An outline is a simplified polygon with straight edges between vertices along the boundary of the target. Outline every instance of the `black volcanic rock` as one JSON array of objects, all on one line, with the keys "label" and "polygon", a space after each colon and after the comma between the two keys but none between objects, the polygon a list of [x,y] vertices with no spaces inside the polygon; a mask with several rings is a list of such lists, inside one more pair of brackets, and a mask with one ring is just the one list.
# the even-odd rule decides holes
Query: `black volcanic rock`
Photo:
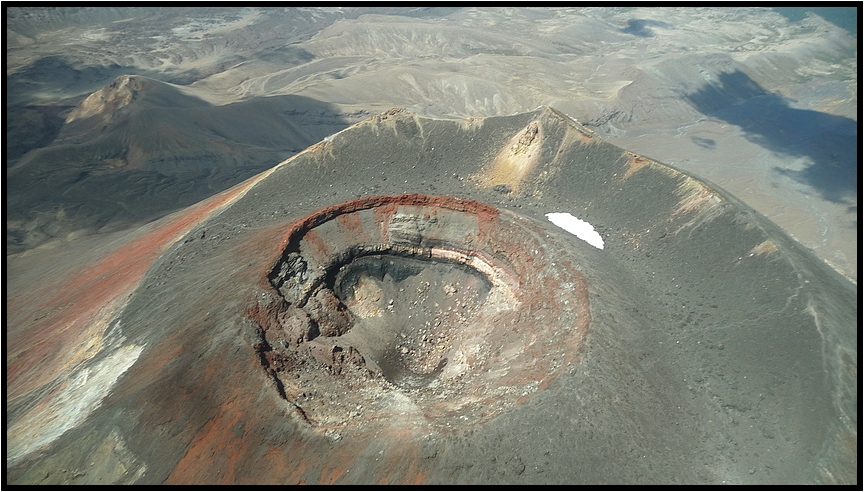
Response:
[{"label": "black volcanic rock", "polygon": [[[853,483],[857,472],[857,304],[856,287],[760,215],[723,191],[673,168],[610,145],[553,109],[542,108],[530,113],[471,121],[435,120],[396,109],[354,125],[226,193],[154,224],[106,258],[130,278],[128,297],[106,287],[64,301],[73,307],[32,317],[24,300],[12,298],[8,360],[7,480],[13,484],[338,483],[526,484],[653,483]],[[444,307],[451,343],[486,329],[489,336],[440,349],[449,359],[438,366],[410,366],[414,352],[427,357],[420,332]],[[602,250],[551,224],[544,214],[566,212],[590,223],[603,239]],[[321,336],[312,324],[353,305],[352,317],[366,317],[338,336]],[[64,284],[63,296],[72,296],[86,285],[103,286],[100,263]],[[387,367],[373,368],[375,360],[402,364],[426,378],[387,378]],[[54,358],[52,379],[39,372],[45,347],[63,347]],[[390,295],[394,313],[404,313],[405,338],[387,313]],[[480,286],[489,279],[487,296],[469,297],[465,285]],[[63,322],[88,306],[92,323]],[[452,399],[435,396],[468,382]],[[360,255],[373,264],[343,268]],[[318,292],[329,302],[304,303]],[[394,253],[406,263],[384,264]],[[427,270],[411,262],[438,262]],[[133,271],[138,258],[153,258]],[[496,394],[491,404],[478,396]]]}]

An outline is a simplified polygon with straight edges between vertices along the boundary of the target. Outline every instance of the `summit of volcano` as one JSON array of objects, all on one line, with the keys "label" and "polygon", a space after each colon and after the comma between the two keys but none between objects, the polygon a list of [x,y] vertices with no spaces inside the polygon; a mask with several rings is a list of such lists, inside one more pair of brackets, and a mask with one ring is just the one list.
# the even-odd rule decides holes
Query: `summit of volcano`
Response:
[{"label": "summit of volcano", "polygon": [[11,485],[302,484],[850,484],[858,481],[857,126],[857,42],[831,8],[806,13],[766,8],[232,8],[48,8],[6,7],[6,480]]},{"label": "summit of volcano", "polygon": [[[666,165],[615,147],[554,109],[472,120],[429,119],[397,108],[358,123],[223,193],[126,234],[79,271],[42,270],[51,283],[28,283],[13,273],[7,353],[7,472],[12,483],[511,483],[848,481],[855,477],[856,339],[856,288],[772,223],[719,188]],[[551,214],[568,214],[590,225],[603,241],[601,248],[548,220]],[[499,183],[501,162],[524,171]],[[41,250],[41,262],[78,252]]]}]

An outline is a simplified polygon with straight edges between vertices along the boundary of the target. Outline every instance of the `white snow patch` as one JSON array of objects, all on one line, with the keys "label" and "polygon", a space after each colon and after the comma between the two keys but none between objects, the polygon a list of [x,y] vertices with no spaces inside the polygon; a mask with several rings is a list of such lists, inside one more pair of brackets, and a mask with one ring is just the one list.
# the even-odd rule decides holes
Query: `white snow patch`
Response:
[{"label": "white snow patch", "polygon": [[553,212],[545,214],[548,219],[554,224],[575,235],[579,238],[597,248],[602,250],[604,247],[604,242],[599,233],[595,231],[593,226],[589,223],[578,218],[568,213]]}]

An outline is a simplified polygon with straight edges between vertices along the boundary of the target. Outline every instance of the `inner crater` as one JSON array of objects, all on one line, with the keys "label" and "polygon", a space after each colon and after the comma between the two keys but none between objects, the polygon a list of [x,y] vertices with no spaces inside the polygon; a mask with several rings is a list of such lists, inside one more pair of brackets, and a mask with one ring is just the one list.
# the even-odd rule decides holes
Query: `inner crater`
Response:
[{"label": "inner crater", "polygon": [[263,290],[246,314],[256,325],[256,355],[277,390],[301,420],[326,431],[348,426],[370,430],[399,420],[446,430],[482,422],[548,385],[566,366],[577,361],[589,320],[586,284],[574,263],[537,222],[472,200],[426,195],[401,195],[364,198],[325,208],[291,224],[282,238]]},{"label": "inner crater", "polygon": [[435,385],[454,352],[459,350],[464,333],[478,314],[492,286],[486,276],[472,268],[460,263],[390,255],[375,255],[358,258],[341,268],[336,276],[333,288],[337,298],[346,306],[354,321],[353,327],[339,338],[339,343],[355,347],[364,356],[369,367],[400,388],[420,388]]}]

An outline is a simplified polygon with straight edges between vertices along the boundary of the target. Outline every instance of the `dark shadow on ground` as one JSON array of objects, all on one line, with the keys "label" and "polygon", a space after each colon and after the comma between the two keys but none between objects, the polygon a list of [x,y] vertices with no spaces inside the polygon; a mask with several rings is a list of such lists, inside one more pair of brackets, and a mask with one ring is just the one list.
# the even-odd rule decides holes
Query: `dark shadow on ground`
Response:
[{"label": "dark shadow on ground", "polygon": [[8,105],[6,109],[6,139],[5,143],[6,157],[6,167],[11,166],[21,157],[30,151],[50,144],[59,133],[63,126],[64,120],[63,113],[72,110],[72,106],[52,106],[48,105],[16,106]]},{"label": "dark shadow on ground", "polygon": [[671,28],[672,26],[665,22],[653,20],[641,19],[628,19],[628,26],[622,29],[622,32],[635,35],[641,37],[653,37],[655,32],[649,27]]},{"label": "dark shadow on ground", "polygon": [[696,92],[685,95],[686,99],[699,111],[737,126],[746,132],[748,140],[756,143],[773,152],[795,158],[806,157],[812,162],[802,169],[775,167],[776,172],[806,184],[817,190],[824,199],[834,202],[847,203],[849,198],[857,195],[858,157],[858,123],[852,119],[811,110],[792,108],[787,100],[776,94],[768,92],[741,71],[719,74],[719,82],[707,84]]},{"label": "dark shadow on ground", "polygon": [[422,18],[441,18],[446,17],[463,9],[465,7],[427,7],[413,8],[407,11],[401,10],[403,11],[394,12],[394,15],[402,15],[407,17]]},{"label": "dark shadow on ground", "polygon": [[799,21],[805,18],[808,12],[813,13],[821,17],[827,21],[844,29],[854,36],[857,36],[858,12],[859,7],[817,7],[813,6],[801,7],[787,7],[772,7],[772,10],[781,14],[789,20],[793,22]]},{"label": "dark shadow on ground", "polygon": [[[20,157],[14,168],[7,168],[6,191],[7,230],[6,235],[7,252],[23,251],[76,230],[107,232],[150,221],[197,202],[228,188],[276,164],[348,126],[357,119],[356,115],[345,116],[336,106],[299,95],[263,97],[221,106],[182,104],[187,98],[170,87],[154,82],[144,85],[151,94],[143,93],[107,123],[98,118],[82,119],[63,125],[57,138],[47,146],[35,149]],[[74,136],[66,135],[74,125]],[[165,100],[173,105],[153,103]]]},{"label": "dark shadow on ground", "polygon": [[116,77],[123,74],[133,74],[151,76],[150,72],[142,71],[134,67],[114,64],[76,67],[71,64],[62,56],[50,55],[37,60],[30,65],[7,76],[5,89],[8,104],[31,104],[41,98],[60,100],[88,94],[111,82]]},{"label": "dark shadow on ground", "polygon": [[701,147],[708,149],[714,149],[716,146],[716,141],[712,139],[697,137],[693,136],[691,140],[695,143]]}]

